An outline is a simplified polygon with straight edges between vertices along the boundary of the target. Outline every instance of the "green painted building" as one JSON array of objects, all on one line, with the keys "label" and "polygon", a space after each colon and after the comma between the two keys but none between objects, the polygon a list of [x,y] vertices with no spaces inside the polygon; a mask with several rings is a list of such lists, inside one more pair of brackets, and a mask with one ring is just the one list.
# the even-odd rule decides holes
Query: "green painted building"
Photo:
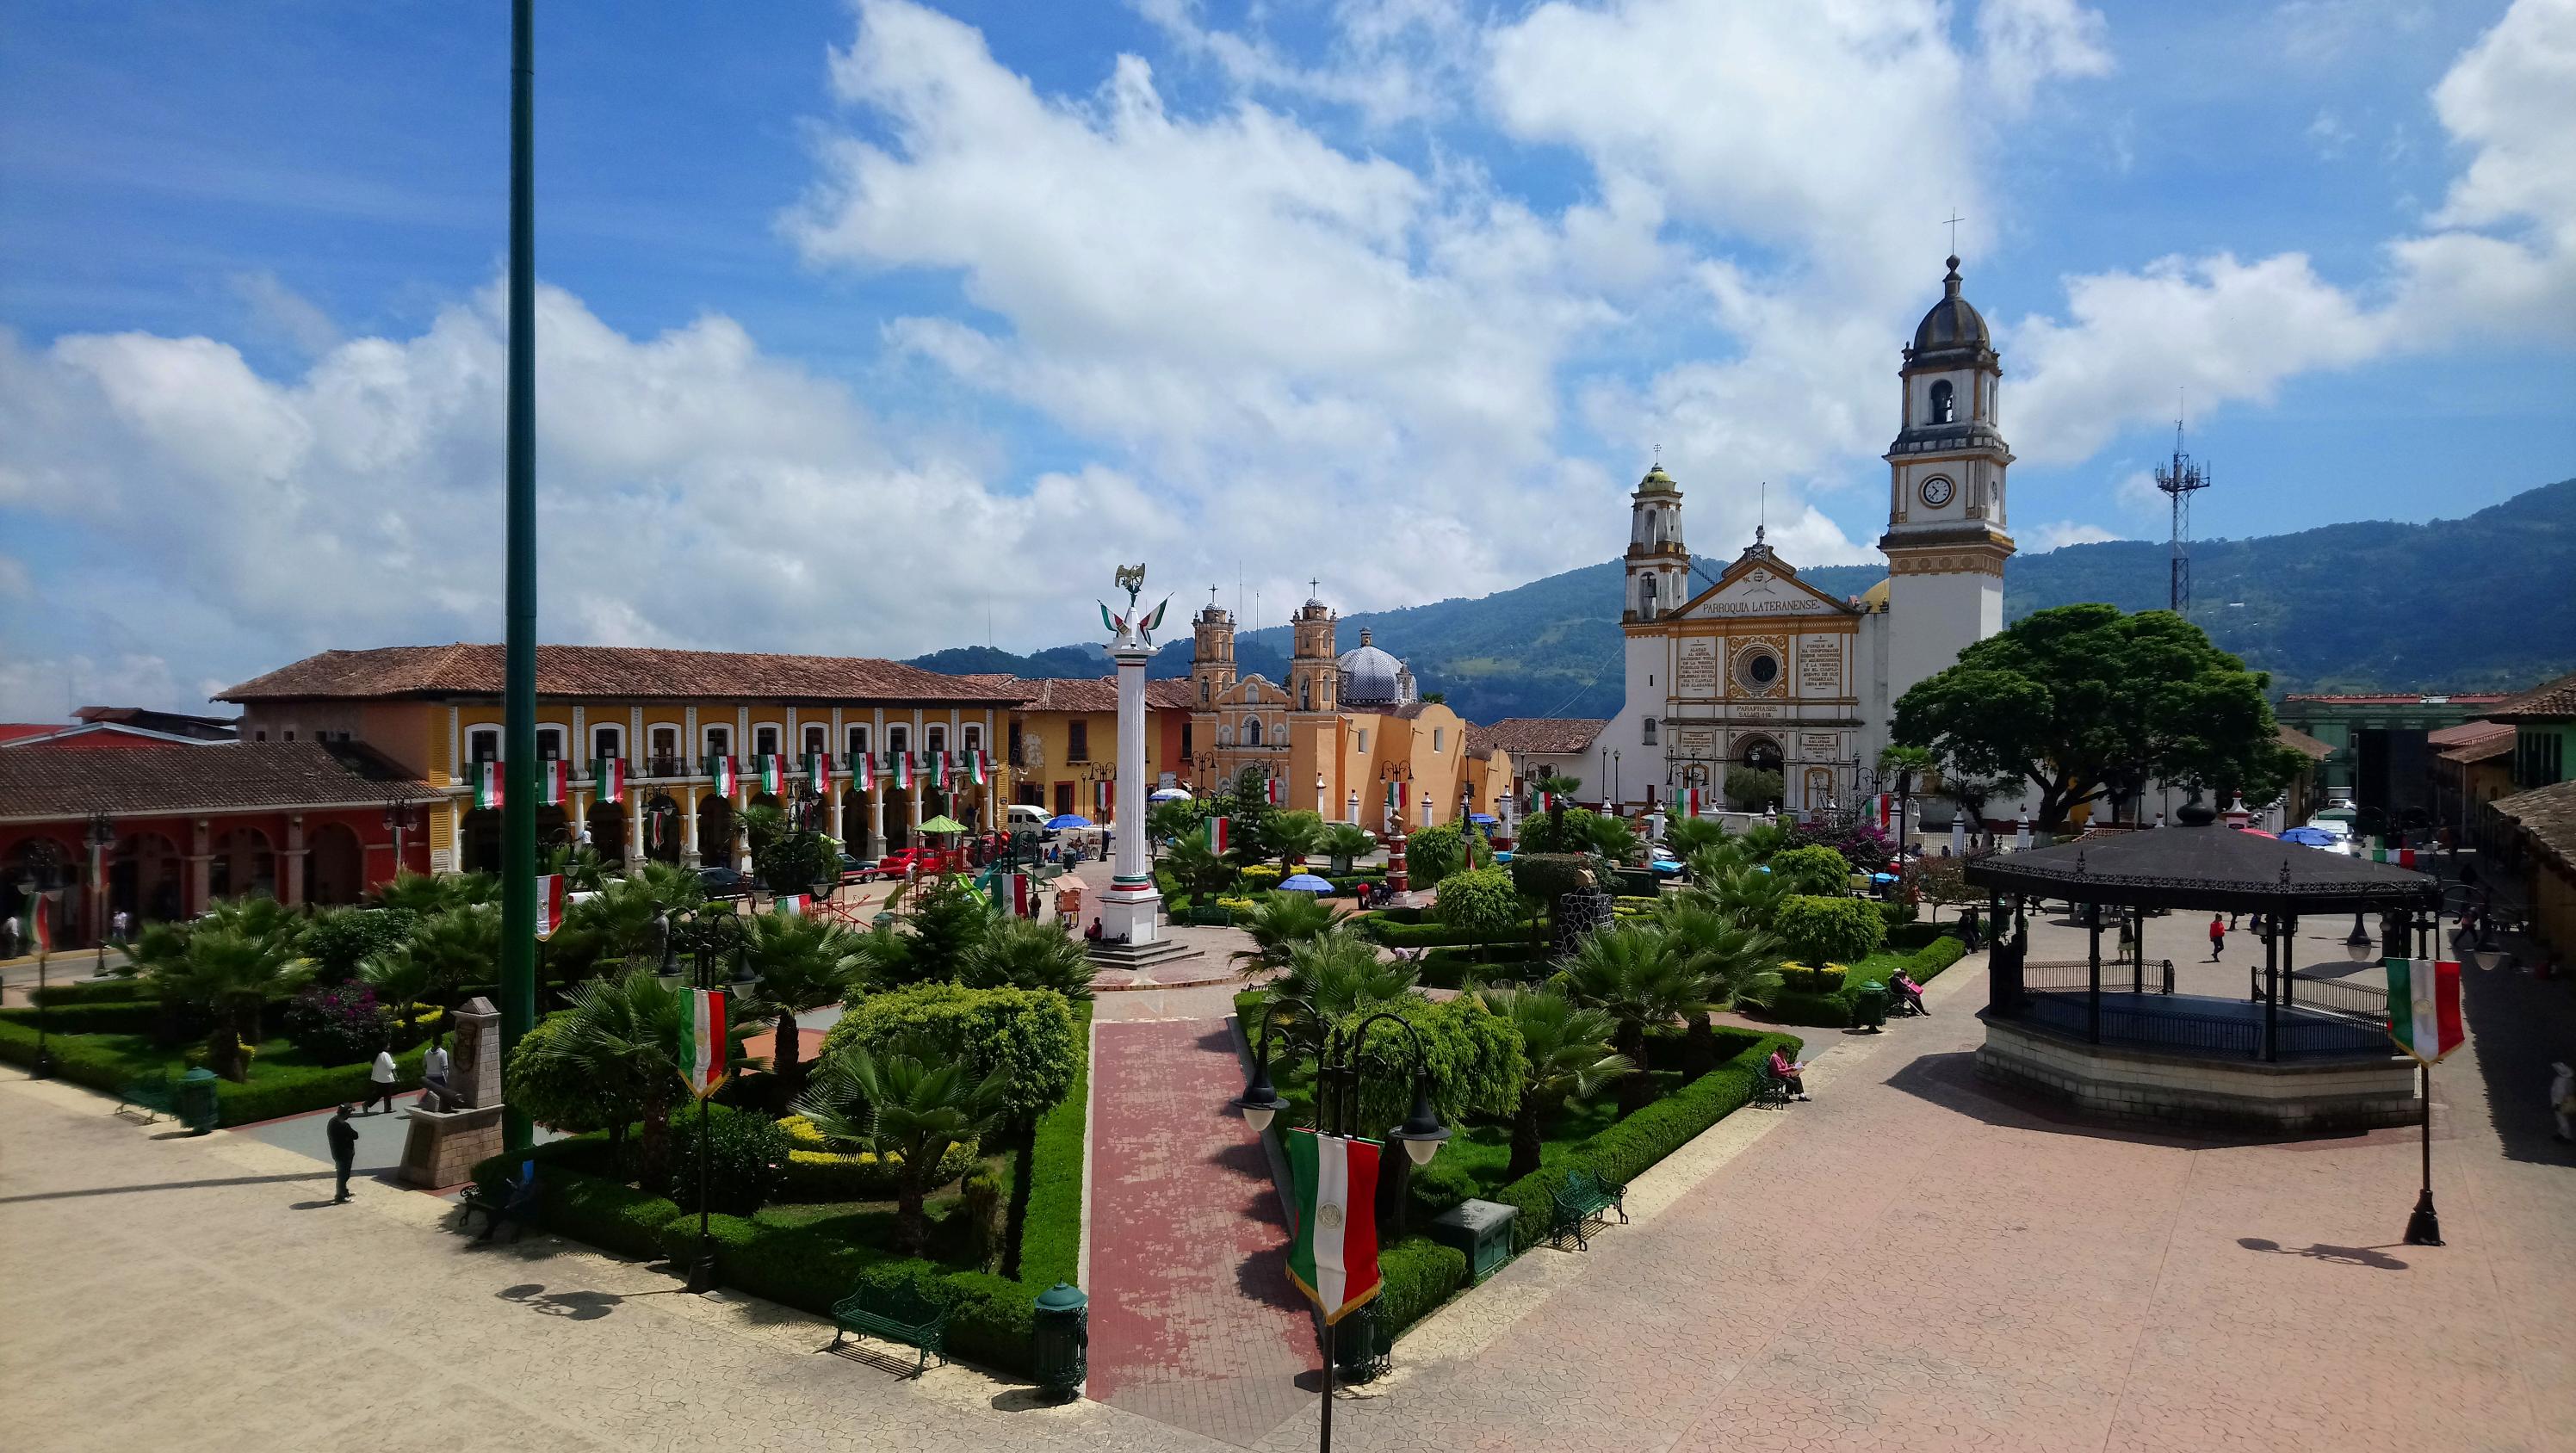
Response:
[{"label": "green painted building", "polygon": [[2513,783],[2519,792],[2576,779],[2576,674],[2571,674],[2512,698],[2486,713],[2488,719],[2514,727],[2516,735],[2512,759]]},{"label": "green painted building", "polygon": [[2325,743],[2332,751],[2318,769],[2317,782],[2325,798],[2351,801],[2368,831],[2376,824],[2428,824],[2433,820],[2435,752],[2427,740],[2431,733],[2488,717],[2511,698],[2506,694],[2381,693],[2361,695],[2288,695],[2275,710],[2278,721]]}]

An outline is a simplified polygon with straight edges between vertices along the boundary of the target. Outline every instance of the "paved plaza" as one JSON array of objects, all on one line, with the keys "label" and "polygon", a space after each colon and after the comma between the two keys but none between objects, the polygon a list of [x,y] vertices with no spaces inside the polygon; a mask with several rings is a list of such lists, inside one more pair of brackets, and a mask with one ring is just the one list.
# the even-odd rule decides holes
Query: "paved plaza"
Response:
[{"label": "paved plaza", "polygon": [[[1981,1085],[1969,1071],[1985,981],[1974,956],[1932,985],[1933,1015],[1872,1036],[1813,1030],[1813,1103],[1735,1115],[1638,1181],[1635,1219],[1579,1255],[1534,1251],[1400,1343],[1395,1374],[1340,1403],[1336,1443],[1347,1449],[2496,1449],[2576,1448],[2576,1346],[2564,1320],[2576,1268],[2576,1162],[2549,1139],[2541,1086],[2574,1021],[2568,987],[2505,974],[2471,980],[2469,1045],[2436,1075],[2435,1175],[2448,1247],[2397,1245],[2417,1180],[2414,1130],[2272,1144],[2103,1131]],[[666,1273],[543,1238],[485,1248],[442,1232],[443,1203],[379,1183],[331,1209],[327,1171],[296,1145],[134,1126],[76,1087],[0,1078],[0,1353],[14,1450],[192,1447],[770,1447],[1289,1449],[1314,1445],[1311,1351],[1274,1289],[1277,1225],[1226,1093],[1221,989],[1103,995],[1095,1152],[1159,1137],[1161,1161],[1093,1185],[1094,1400],[1055,1409],[966,1367],[903,1381],[882,1358],[823,1355],[830,1332],[813,1318],[743,1298],[689,1298]],[[2158,920],[2150,954],[2188,959],[2199,920]],[[2345,925],[2319,925],[2301,960],[2331,966]],[[2079,934],[2050,924],[2040,954],[2079,953]],[[2206,974],[2243,982],[2243,952]]]}]

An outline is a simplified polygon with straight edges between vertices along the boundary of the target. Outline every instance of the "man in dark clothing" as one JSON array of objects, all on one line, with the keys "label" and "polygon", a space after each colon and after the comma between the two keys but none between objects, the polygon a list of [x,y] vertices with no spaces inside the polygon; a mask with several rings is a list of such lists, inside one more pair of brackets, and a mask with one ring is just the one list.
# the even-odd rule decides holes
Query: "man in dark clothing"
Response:
[{"label": "man in dark clothing", "polygon": [[350,1201],[349,1187],[359,1135],[351,1119],[353,1105],[342,1103],[325,1128],[337,1175],[334,1205]]}]

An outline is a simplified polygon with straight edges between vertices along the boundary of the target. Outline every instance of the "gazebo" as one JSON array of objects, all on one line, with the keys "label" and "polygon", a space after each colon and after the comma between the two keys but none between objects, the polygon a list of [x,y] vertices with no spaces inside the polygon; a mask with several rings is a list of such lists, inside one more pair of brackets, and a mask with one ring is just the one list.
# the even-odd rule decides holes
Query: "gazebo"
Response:
[{"label": "gazebo", "polygon": [[[2123,1118],[2300,1130],[2413,1123],[2418,1116],[2409,1059],[2395,1053],[2386,1035],[2385,990],[2299,975],[2288,958],[2299,919],[2326,915],[2378,916],[2389,955],[2405,956],[2414,917],[2439,912],[2441,886],[2426,874],[2221,826],[2196,803],[2177,826],[2106,834],[2040,850],[1980,856],[1965,865],[1966,880],[1991,894],[1995,935],[1979,1073]],[[2265,961],[2247,996],[2177,993],[2170,963],[2150,974],[2140,933],[2106,984],[2102,942],[2107,911],[2178,910],[2261,914]],[[2069,901],[2089,931],[2085,961],[2031,960],[2029,909],[2045,899]],[[2364,932],[2353,941],[2356,958],[2382,956]]]}]

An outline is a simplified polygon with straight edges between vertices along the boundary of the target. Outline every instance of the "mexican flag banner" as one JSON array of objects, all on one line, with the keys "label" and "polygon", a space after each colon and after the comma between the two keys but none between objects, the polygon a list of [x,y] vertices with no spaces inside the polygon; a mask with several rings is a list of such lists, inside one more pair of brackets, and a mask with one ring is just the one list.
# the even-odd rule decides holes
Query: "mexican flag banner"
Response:
[{"label": "mexican flag banner", "polygon": [[969,765],[972,783],[979,786],[986,785],[990,777],[989,753],[982,749],[978,749],[969,754]]},{"label": "mexican flag banner", "polygon": [[710,779],[712,793],[727,797],[734,795],[738,784],[736,767],[733,757],[728,754],[711,754],[705,758],[705,773]]},{"label": "mexican flag banner", "polygon": [[538,778],[539,795],[538,800],[541,805],[564,805],[569,779],[569,763],[561,759],[541,760]]},{"label": "mexican flag banner", "polygon": [[949,791],[954,779],[954,763],[951,753],[944,748],[931,753],[936,785],[944,792]]},{"label": "mexican flag banner", "polygon": [[1700,789],[1695,786],[1684,788],[1683,803],[1684,816],[1696,818],[1702,815],[1701,808]]},{"label": "mexican flag banner", "polygon": [[1228,850],[1230,835],[1230,820],[1223,816],[1211,816],[1204,822],[1205,842],[1210,852],[1221,854]]},{"label": "mexican flag banner", "polygon": [[1115,783],[1113,779],[1103,779],[1097,785],[1098,806],[1097,821],[1104,826],[1113,819],[1115,804]]},{"label": "mexican flag banner", "polygon": [[498,809],[502,807],[504,795],[502,764],[497,758],[475,763],[472,776],[473,806],[478,809]]},{"label": "mexican flag banner", "polygon": [[681,1025],[678,1059],[679,1075],[694,1099],[703,1099],[714,1091],[725,1078],[728,1043],[726,997],[723,990],[684,990],[689,999]]},{"label": "mexican flag banner", "polygon": [[2390,848],[2383,845],[2375,845],[2369,852],[2369,861],[2394,865],[2409,869],[2418,868],[2418,850],[2403,848]]},{"label": "mexican flag banner", "polygon": [[1293,1282],[1320,1307],[1326,1324],[1333,1324],[1375,1297],[1380,1289],[1379,1258],[1374,1212],[1381,1146],[1377,1142],[1320,1135],[1312,1130],[1292,1129],[1284,1138],[1295,1190],[1289,1273]]},{"label": "mexican flag banner", "polygon": [[548,874],[537,877],[535,913],[535,935],[541,941],[549,939],[563,924],[565,908],[565,880],[561,874]]},{"label": "mexican flag banner", "polygon": [[1266,780],[1265,794],[1268,805],[1278,807],[1285,805],[1285,788],[1283,778],[1272,776]]},{"label": "mexican flag banner", "polygon": [[2399,1048],[2426,1065],[2440,1060],[2463,1041],[2460,1005],[2460,964],[2451,961],[2386,959],[2390,1018],[2387,1031]]},{"label": "mexican flag banner", "polygon": [[817,795],[828,795],[832,768],[830,754],[825,752],[808,752],[805,758],[804,774],[808,785]]},{"label": "mexican flag banner", "polygon": [[30,945],[39,956],[49,954],[52,947],[52,932],[50,920],[51,902],[44,898],[35,896],[29,904]]},{"label": "mexican flag banner", "polygon": [[592,772],[597,796],[602,800],[621,799],[626,789],[625,760],[619,757],[604,757],[593,760]]},{"label": "mexican flag banner", "polygon": [[812,901],[809,895],[795,894],[791,895],[780,895],[773,901],[773,912],[784,917],[808,917]]},{"label": "mexican flag banner", "polygon": [[1386,810],[1399,829],[1402,827],[1407,804],[1407,785],[1404,781],[1399,780],[1386,783]]},{"label": "mexican flag banner", "polygon": [[909,791],[913,785],[914,773],[912,755],[907,751],[898,751],[891,754],[895,780],[893,785],[899,790]]},{"label": "mexican flag banner", "polygon": [[873,752],[854,757],[853,762],[853,778],[856,789],[863,793],[874,793],[877,786],[877,776]]},{"label": "mexican flag banner", "polygon": [[1533,811],[1542,813],[1552,811],[1559,801],[1557,793],[1540,791],[1533,794]]},{"label": "mexican flag banner", "polygon": [[783,795],[785,788],[785,771],[783,754],[763,753],[757,759],[757,769],[760,791],[774,796]]}]

